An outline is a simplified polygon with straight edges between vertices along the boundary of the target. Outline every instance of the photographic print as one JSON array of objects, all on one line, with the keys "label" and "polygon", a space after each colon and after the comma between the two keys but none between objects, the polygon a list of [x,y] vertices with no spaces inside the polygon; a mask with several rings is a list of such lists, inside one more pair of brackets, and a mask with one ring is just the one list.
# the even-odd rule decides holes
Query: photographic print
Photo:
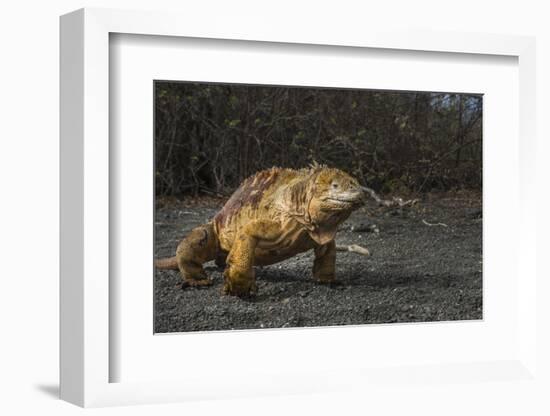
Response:
[{"label": "photographic print", "polygon": [[155,222],[154,323],[155,333],[465,320],[482,320],[482,117],[483,97],[479,94],[184,82],[154,81]]}]

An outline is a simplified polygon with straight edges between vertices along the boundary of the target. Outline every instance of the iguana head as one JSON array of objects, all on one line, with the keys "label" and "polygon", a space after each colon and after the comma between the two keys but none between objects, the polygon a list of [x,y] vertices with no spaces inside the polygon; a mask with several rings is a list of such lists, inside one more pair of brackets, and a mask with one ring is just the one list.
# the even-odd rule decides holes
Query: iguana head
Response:
[{"label": "iguana head", "polygon": [[324,244],[333,239],[338,225],[348,218],[352,211],[358,208],[364,203],[365,195],[364,191],[356,179],[341,170],[330,168],[318,169],[312,176],[312,181],[309,190],[308,212],[311,224],[314,228],[310,234],[314,240],[321,244]]},{"label": "iguana head", "polygon": [[335,216],[342,212],[350,211],[357,208],[363,204],[365,195],[363,189],[355,178],[340,170],[336,169],[330,169],[324,168],[316,175],[312,189],[310,204],[310,215],[315,213],[311,212],[312,207],[319,212],[332,212]]}]

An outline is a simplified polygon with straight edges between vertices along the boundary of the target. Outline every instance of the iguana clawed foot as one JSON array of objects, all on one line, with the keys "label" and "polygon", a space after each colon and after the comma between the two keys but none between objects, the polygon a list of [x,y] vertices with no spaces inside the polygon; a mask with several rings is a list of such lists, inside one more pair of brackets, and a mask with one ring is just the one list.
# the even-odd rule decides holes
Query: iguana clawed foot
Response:
[{"label": "iguana clawed foot", "polygon": [[227,268],[224,273],[224,284],[222,290],[222,294],[227,295],[232,295],[242,297],[255,296],[257,293],[257,287],[253,270],[251,271],[238,271],[231,268]]},{"label": "iguana clawed foot", "polygon": [[190,287],[199,288],[203,288],[211,286],[214,282],[213,279],[208,278],[204,278],[202,279],[191,279],[183,280],[179,282],[176,285],[177,288],[181,288],[182,289]]}]

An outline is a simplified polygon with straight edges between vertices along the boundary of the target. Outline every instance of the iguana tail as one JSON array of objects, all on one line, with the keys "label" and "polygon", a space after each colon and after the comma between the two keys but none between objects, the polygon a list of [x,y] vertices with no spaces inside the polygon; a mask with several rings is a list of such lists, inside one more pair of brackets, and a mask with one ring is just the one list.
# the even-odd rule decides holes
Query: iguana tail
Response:
[{"label": "iguana tail", "polygon": [[168,258],[161,259],[157,259],[155,260],[155,264],[156,268],[160,269],[173,270],[178,270],[178,266],[176,256]]}]

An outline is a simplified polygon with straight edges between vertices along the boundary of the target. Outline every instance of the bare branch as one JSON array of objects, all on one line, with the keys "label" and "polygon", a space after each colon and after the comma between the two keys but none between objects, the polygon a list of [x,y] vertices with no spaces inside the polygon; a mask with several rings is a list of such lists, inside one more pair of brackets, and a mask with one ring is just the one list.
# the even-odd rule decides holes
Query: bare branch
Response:
[{"label": "bare branch", "polygon": [[415,205],[419,200],[418,199],[406,200],[406,201],[399,197],[394,197],[390,200],[386,200],[382,199],[377,195],[375,191],[365,186],[363,188],[380,206],[391,207],[396,206],[400,207],[411,206]]}]

